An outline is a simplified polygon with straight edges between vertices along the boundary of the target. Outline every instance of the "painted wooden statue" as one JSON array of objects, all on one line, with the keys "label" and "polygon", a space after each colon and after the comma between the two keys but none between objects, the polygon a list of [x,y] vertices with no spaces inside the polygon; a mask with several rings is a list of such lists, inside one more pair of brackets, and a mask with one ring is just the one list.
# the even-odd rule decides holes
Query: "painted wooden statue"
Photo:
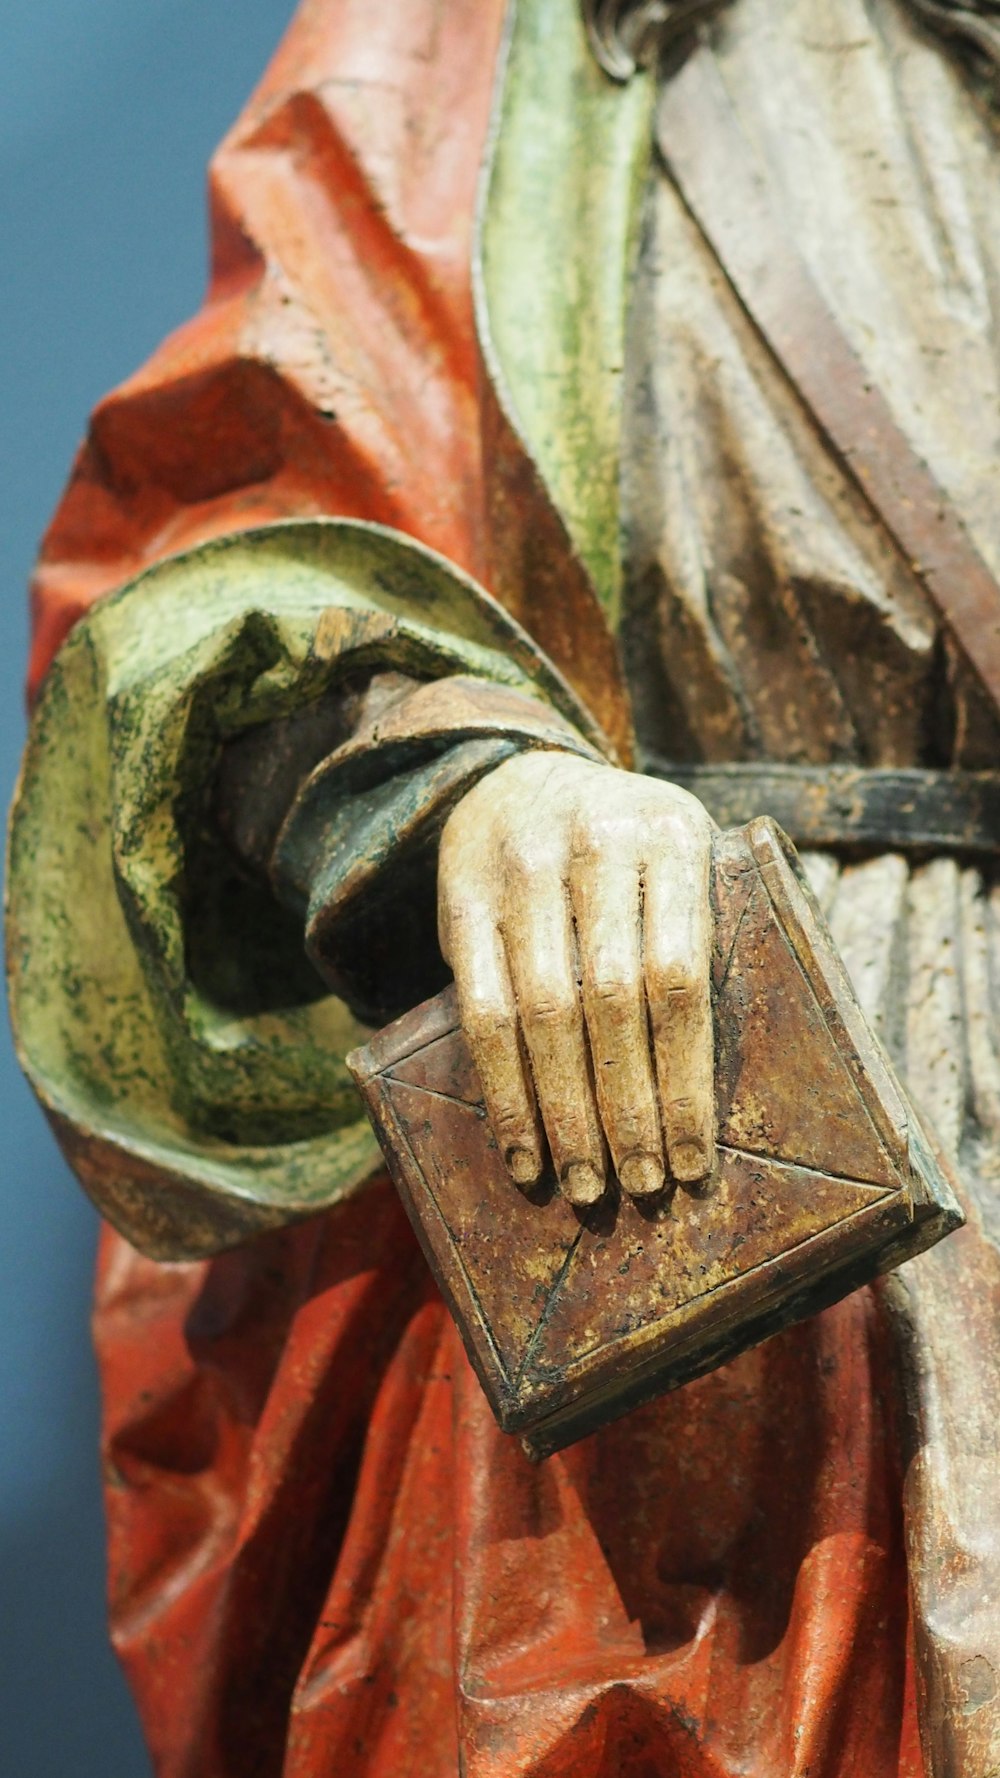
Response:
[{"label": "painted wooden statue", "polygon": [[[78,1177],[106,1215],[95,1321],[104,1385],[112,1621],[160,1778],[919,1778],[984,1778],[1000,1769],[1000,908],[1000,704],[1000,155],[993,87],[1000,31],[993,0],[639,0],[308,0],[212,168],[213,266],[206,307],[98,409],[42,552],[35,591],[32,728],[11,838],[12,1005],[24,1064]],[[906,1268],[536,1466],[496,1427],[385,1173],[344,1059],[373,1029],[454,980],[513,1192],[552,1158],[568,1200],[599,1200],[610,1166],[635,1199],[705,1175],[712,1153],[709,861],[714,828],[774,812],[797,843],[863,1007],[960,1173],[967,1227]]]}]

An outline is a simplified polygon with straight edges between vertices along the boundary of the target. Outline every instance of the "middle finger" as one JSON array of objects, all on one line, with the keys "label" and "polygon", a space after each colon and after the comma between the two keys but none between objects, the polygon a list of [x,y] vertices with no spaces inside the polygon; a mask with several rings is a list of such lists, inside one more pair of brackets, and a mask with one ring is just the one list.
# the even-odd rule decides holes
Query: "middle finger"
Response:
[{"label": "middle finger", "polygon": [[571,885],[581,963],[583,996],[599,1111],[617,1174],[625,1190],[634,1195],[654,1193],[664,1185],[665,1169],[642,968],[639,864],[627,858],[585,855],[574,866]]}]

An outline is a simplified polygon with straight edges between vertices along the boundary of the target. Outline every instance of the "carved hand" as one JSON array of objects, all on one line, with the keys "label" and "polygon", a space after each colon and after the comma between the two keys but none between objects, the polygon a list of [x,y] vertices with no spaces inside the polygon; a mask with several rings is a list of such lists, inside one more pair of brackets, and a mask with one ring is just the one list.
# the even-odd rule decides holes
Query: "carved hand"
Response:
[{"label": "carved hand", "polygon": [[445,825],[440,848],[438,901],[441,947],[455,975],[461,1019],[479,1073],[493,1129],[514,1180],[528,1185],[543,1169],[543,1128],[563,1192],[575,1203],[593,1202],[606,1188],[607,1149],[624,1188],[634,1195],[653,1193],[664,1185],[666,1159],[674,1179],[694,1182],[711,1167],[714,1133],[712,1017],[709,988],[711,933],[709,882],[712,821],[698,800],[676,786],[564,754],[520,754],[487,776],[462,800]]}]

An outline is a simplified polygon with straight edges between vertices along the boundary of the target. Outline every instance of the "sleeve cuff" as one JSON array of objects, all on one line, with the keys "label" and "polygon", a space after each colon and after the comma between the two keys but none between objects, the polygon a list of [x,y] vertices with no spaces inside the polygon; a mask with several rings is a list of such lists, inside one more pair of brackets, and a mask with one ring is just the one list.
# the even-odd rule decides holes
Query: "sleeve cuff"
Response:
[{"label": "sleeve cuff", "polygon": [[553,708],[525,694],[463,675],[418,685],[364,725],[312,772],[297,794],[282,825],[270,861],[270,873],[278,898],[302,914],[308,955],[326,982],[367,1023],[381,1023],[439,990],[449,977],[436,941],[436,864],[439,835],[451,811],[478,780],[516,753],[531,749],[570,751],[598,762],[603,756]]}]

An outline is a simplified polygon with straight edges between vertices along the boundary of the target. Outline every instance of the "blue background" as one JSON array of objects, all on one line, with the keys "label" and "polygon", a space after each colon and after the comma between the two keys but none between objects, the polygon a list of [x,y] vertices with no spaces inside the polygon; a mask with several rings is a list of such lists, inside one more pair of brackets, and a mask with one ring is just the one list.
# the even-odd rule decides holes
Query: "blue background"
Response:
[{"label": "blue background", "polygon": [[[262,71],[292,11],[291,0],[36,0],[31,6],[7,0],[0,35],[0,309],[3,362],[0,555],[2,559],[0,740],[4,802],[9,801],[23,736],[22,676],[27,632],[25,586],[38,540],[60,491],[91,405],[198,305],[205,275],[204,165]],[[97,1458],[97,1394],[87,1321],[96,1219],[62,1161],[15,1064],[5,1027],[0,1068],[3,1159],[0,1200],[0,1778],[148,1778],[149,1766],[128,1695],[105,1640],[103,1541]]]}]

